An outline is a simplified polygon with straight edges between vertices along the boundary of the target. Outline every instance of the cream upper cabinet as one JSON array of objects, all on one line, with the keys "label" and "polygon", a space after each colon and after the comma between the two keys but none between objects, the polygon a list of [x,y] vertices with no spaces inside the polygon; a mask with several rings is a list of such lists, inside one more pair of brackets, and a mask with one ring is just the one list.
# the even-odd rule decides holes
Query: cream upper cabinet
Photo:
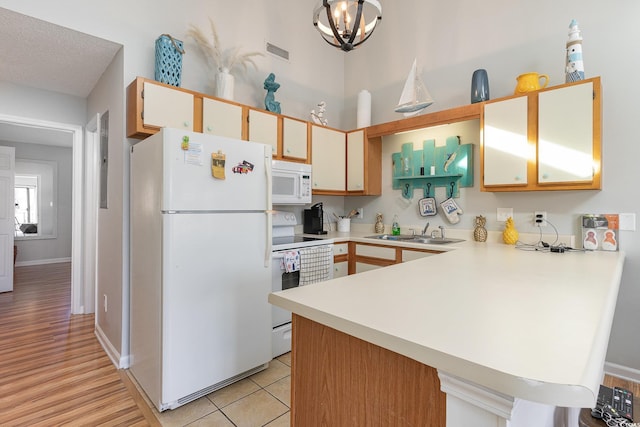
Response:
[{"label": "cream upper cabinet", "polygon": [[600,77],[561,85],[520,96],[484,103],[483,140],[481,154],[483,175],[481,191],[524,191],[601,189],[601,96]]},{"label": "cream upper cabinet", "polygon": [[346,182],[346,142],[345,133],[341,131],[316,125],[312,125],[311,135],[312,153],[312,190],[318,194],[329,193],[344,193]]},{"label": "cream upper cabinet", "polygon": [[528,98],[524,96],[485,104],[484,109],[484,155],[483,170],[485,186],[502,185],[527,185],[527,174],[528,160],[533,154],[528,142]]},{"label": "cream upper cabinet", "polygon": [[594,174],[593,117],[593,82],[565,87],[551,91],[541,92],[538,96],[538,182],[542,183],[583,182],[591,182]]},{"label": "cream upper cabinet", "polygon": [[177,90],[149,82],[145,82],[143,96],[143,126],[168,127],[190,130],[194,130],[194,96],[189,93]]},{"label": "cream upper cabinet", "polygon": [[248,120],[248,140],[254,142],[264,143],[272,146],[272,154],[275,156],[279,155],[278,150],[278,115],[269,112],[253,109],[249,109]]},{"label": "cream upper cabinet", "polygon": [[347,133],[347,191],[363,191],[365,183],[364,180],[365,167],[364,150],[365,146],[364,141],[364,130],[359,130],[357,131]]},{"label": "cream upper cabinet", "polygon": [[216,135],[238,139],[242,139],[242,107],[239,105],[204,97],[202,108],[203,122],[202,129],[203,133]]},{"label": "cream upper cabinet", "polygon": [[307,146],[308,138],[307,131],[308,123],[304,121],[294,119],[287,117],[282,117],[282,157],[287,158],[304,160],[306,161],[308,157],[308,151]]}]

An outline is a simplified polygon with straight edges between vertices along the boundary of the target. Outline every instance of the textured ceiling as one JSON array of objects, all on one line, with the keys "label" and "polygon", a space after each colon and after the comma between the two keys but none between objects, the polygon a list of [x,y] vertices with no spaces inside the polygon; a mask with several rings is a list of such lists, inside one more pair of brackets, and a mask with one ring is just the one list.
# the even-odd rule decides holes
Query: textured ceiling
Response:
[{"label": "textured ceiling", "polygon": [[0,50],[2,57],[0,64],[0,79],[21,85],[64,93],[84,98],[87,97],[119,49],[119,44],[95,37],[11,11],[0,7]]},{"label": "textured ceiling", "polygon": [[[0,80],[23,86],[52,91],[84,98],[88,96],[120,48],[119,44],[82,33],[5,9],[0,7]],[[0,123],[0,140],[71,146],[71,137],[69,133]]]}]

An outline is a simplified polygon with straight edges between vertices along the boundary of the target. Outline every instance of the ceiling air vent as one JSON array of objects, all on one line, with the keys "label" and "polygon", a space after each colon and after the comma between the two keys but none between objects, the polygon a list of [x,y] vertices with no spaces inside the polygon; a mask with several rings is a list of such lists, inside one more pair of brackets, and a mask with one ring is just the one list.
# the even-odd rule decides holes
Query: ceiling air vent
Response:
[{"label": "ceiling air vent", "polygon": [[286,50],[268,42],[266,42],[266,44],[265,48],[267,52],[278,57],[287,61],[289,61],[289,52]]}]

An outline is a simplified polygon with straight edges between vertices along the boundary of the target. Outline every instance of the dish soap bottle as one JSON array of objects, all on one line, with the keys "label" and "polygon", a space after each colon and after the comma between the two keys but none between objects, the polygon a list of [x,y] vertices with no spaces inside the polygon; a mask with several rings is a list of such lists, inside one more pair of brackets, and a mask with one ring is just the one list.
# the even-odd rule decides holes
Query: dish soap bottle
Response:
[{"label": "dish soap bottle", "polygon": [[392,225],[392,235],[400,235],[400,229],[397,215],[394,215]]}]

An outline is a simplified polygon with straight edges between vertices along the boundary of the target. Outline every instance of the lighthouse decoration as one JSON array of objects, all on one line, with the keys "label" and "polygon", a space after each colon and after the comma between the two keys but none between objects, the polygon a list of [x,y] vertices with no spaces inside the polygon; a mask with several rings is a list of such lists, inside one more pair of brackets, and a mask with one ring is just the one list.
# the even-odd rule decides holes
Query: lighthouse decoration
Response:
[{"label": "lighthouse decoration", "polygon": [[573,19],[570,24],[568,33],[569,37],[566,46],[566,66],[565,70],[566,74],[566,83],[582,80],[584,80],[584,67],[582,55],[582,38],[580,30],[579,30],[577,21]]}]

